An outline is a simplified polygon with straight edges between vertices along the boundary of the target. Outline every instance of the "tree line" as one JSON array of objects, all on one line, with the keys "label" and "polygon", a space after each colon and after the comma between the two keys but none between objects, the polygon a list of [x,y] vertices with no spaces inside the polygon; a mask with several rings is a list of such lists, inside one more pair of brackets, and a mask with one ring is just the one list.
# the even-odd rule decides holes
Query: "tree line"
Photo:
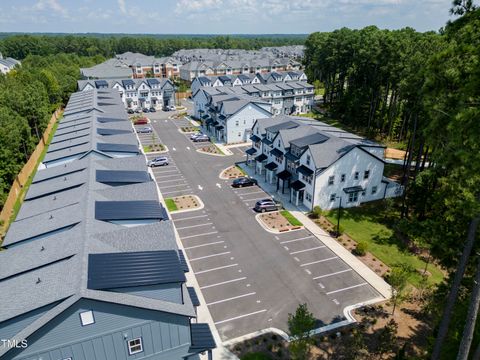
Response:
[{"label": "tree line", "polygon": [[179,49],[207,48],[240,49],[257,50],[263,47],[304,44],[305,36],[290,36],[286,35],[270,36],[184,36],[174,36],[162,38],[151,36],[111,36],[107,37],[93,36],[63,35],[34,35],[20,34],[0,38],[0,52],[17,59],[23,59],[29,55],[53,55],[61,53],[71,53],[80,56],[90,56],[101,55],[108,58],[128,51],[141,53],[146,55],[169,56]]},{"label": "tree line", "polygon": [[445,283],[438,287],[425,310],[432,318],[433,330],[429,350],[433,359],[466,359],[468,355],[480,358],[480,327],[476,321],[480,299],[480,268],[478,224],[480,220],[480,73],[480,11],[470,0],[454,0],[451,13],[461,16],[438,32],[420,33],[408,28],[394,31],[382,30],[372,26],[359,30],[342,29],[329,33],[313,33],[306,40],[305,64],[309,79],[321,83],[324,88],[324,105],[332,116],[345,125],[367,135],[388,142],[400,142],[407,151],[402,182],[406,189],[405,196],[400,202],[401,214],[398,220],[398,232],[428,250],[432,260],[440,264],[448,273]]}]

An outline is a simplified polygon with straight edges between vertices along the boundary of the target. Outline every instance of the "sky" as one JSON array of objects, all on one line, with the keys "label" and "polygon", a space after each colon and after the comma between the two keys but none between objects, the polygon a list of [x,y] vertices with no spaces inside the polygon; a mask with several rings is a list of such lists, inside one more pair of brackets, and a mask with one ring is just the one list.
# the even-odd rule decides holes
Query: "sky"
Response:
[{"label": "sky", "polygon": [[449,12],[451,0],[175,0],[0,0],[0,32],[15,32],[116,33],[181,34],[276,34],[309,33],[316,31],[331,31],[342,27],[359,28],[374,24],[380,28],[397,29],[409,26],[419,31],[439,30],[450,19]]}]

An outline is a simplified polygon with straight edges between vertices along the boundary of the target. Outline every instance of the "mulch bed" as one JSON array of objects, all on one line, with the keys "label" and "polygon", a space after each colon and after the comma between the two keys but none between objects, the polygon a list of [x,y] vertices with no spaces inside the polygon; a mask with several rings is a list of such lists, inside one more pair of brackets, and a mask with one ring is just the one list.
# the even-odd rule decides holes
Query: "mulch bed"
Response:
[{"label": "mulch bed", "polygon": [[271,230],[276,231],[282,232],[287,231],[299,229],[301,227],[291,225],[288,220],[277,211],[272,212],[261,214],[259,218],[266,227]]},{"label": "mulch bed", "polygon": [[192,195],[185,195],[181,196],[175,197],[172,198],[176,205],[178,210],[194,209],[200,207],[200,205],[196,197]]},{"label": "mulch bed", "polygon": [[216,146],[212,144],[212,145],[205,146],[200,149],[200,151],[211,154],[223,155],[220,151]]},{"label": "mulch bed", "polygon": [[222,172],[220,176],[223,178],[227,178],[232,179],[245,176],[243,172],[237,167],[235,166],[233,166],[226,169]]}]

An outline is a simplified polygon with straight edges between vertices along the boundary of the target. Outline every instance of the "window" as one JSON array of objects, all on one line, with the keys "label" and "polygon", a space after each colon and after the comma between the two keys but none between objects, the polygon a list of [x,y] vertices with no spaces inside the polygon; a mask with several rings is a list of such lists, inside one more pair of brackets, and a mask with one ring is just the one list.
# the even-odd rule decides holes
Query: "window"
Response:
[{"label": "window", "polygon": [[364,170],[364,179],[368,179],[369,178],[370,170],[366,170],[365,172]]},{"label": "window", "polygon": [[354,179],[357,180],[359,179],[359,172],[355,172]]},{"label": "window", "polygon": [[241,137],[241,132],[238,132],[238,137]]},{"label": "window", "polygon": [[237,120],[236,119],[235,126],[239,126],[239,121]]},{"label": "window", "polygon": [[79,313],[80,317],[82,326],[85,326],[90,325],[95,323],[94,315],[92,310],[87,311]]},{"label": "window", "polygon": [[135,338],[137,339],[130,340],[126,343],[128,343],[128,347],[129,355],[137,354],[138,353],[143,352],[142,338]]},{"label": "window", "polygon": [[330,176],[328,180],[328,185],[333,185],[334,183],[334,176]]},{"label": "window", "polygon": [[336,193],[334,193],[330,195],[330,202],[334,202],[336,198]]},{"label": "window", "polygon": [[376,194],[377,190],[377,186],[373,186],[372,189],[371,193],[373,194],[371,195]]},{"label": "window", "polygon": [[306,163],[309,167],[311,159],[310,155],[307,155],[306,159]]},{"label": "window", "polygon": [[352,192],[354,193],[349,193],[348,202],[357,202],[358,200],[358,192]]},{"label": "window", "polygon": [[366,194],[366,192],[364,189],[361,194],[363,196],[367,195]]},{"label": "window", "polygon": [[279,148],[280,146],[280,140],[278,140],[277,145]]},{"label": "window", "polygon": [[341,174],[341,182],[345,182],[346,176],[346,174]]},{"label": "window", "polygon": [[308,202],[311,202],[312,201],[312,197],[311,194],[307,192],[306,194],[305,192],[305,197]]}]

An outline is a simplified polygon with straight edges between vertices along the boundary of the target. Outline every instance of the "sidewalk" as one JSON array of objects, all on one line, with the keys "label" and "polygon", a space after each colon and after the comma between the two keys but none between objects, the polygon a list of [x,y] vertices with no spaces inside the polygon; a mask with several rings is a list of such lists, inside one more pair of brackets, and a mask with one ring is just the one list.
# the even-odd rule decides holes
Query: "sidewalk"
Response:
[{"label": "sidewalk", "polygon": [[306,215],[309,211],[306,207],[302,205],[298,207],[289,201],[289,189],[282,194],[276,191],[276,186],[273,184],[266,183],[264,175],[254,174],[254,169],[246,165],[246,163],[240,163],[239,165],[249,176],[258,180],[258,184],[262,189],[268,193],[274,198],[282,202],[284,208],[297,218],[304,226],[308,230],[351,267],[386,299],[391,297],[391,286],[386,282],[365,264],[352,254],[321,228]]}]

